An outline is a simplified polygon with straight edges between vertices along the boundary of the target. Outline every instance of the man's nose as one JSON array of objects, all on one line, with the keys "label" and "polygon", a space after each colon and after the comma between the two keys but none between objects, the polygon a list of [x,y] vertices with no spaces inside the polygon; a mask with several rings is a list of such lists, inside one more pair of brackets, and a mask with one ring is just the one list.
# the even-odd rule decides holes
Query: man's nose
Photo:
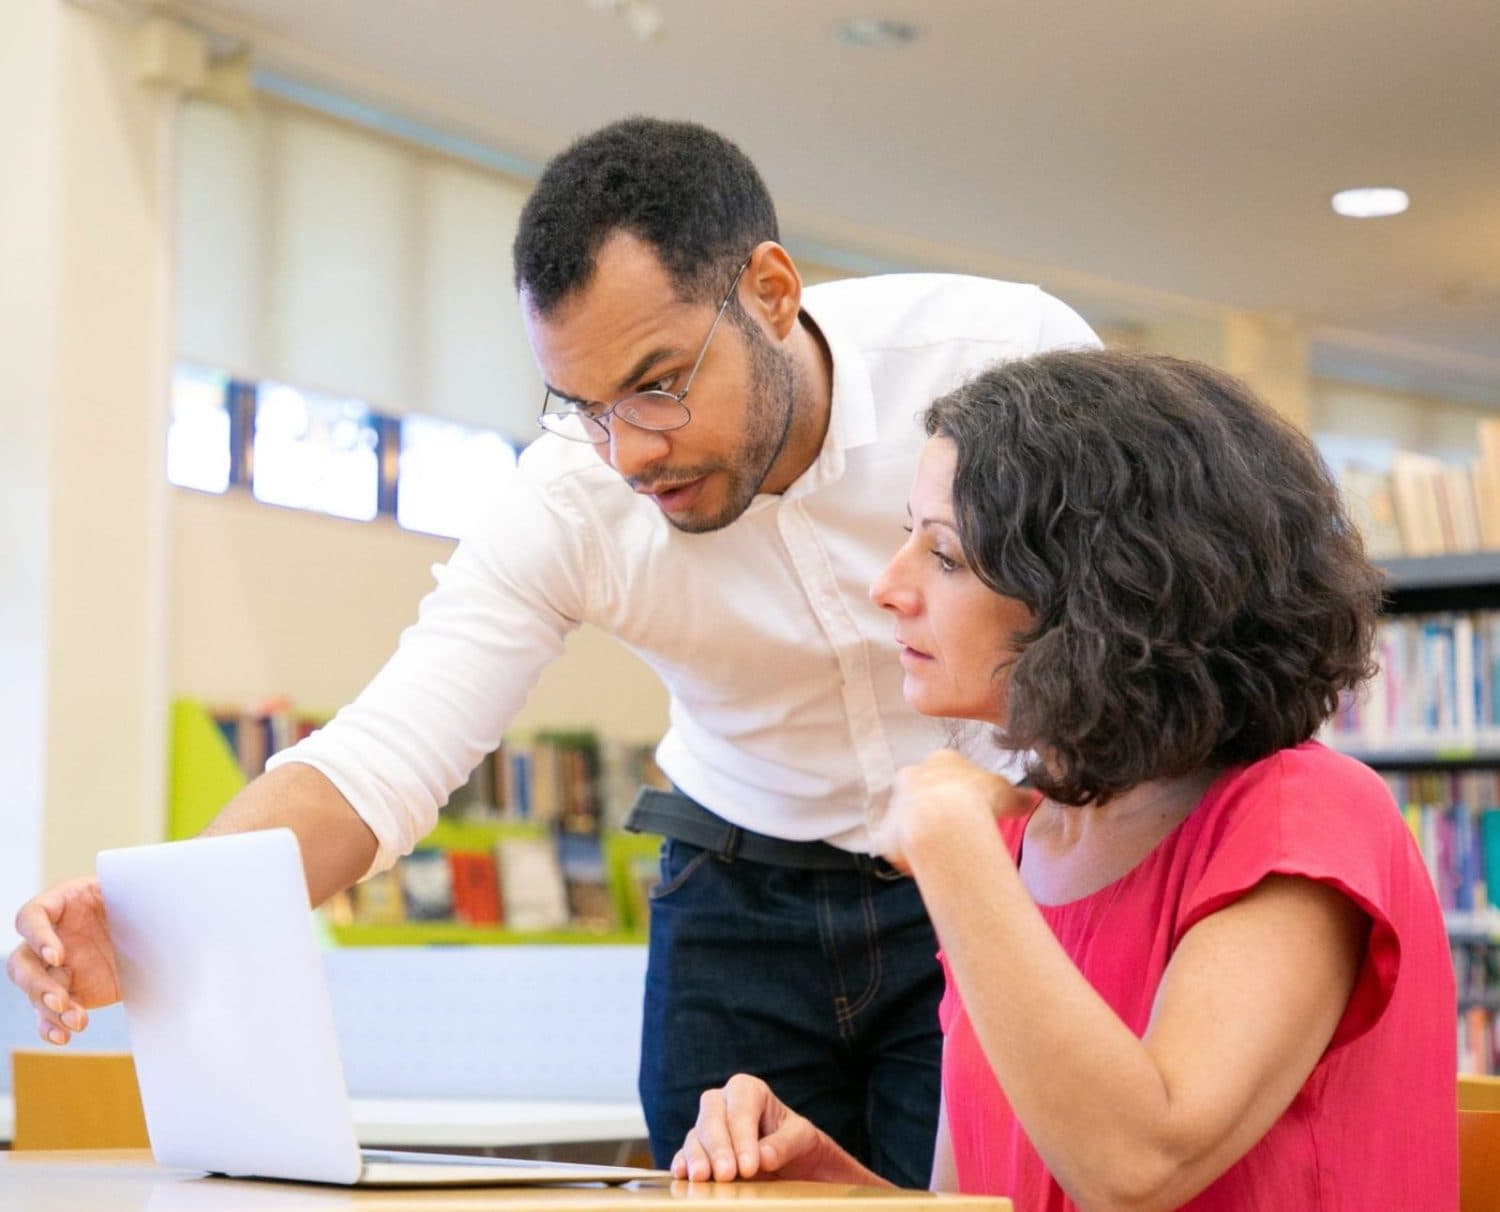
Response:
[{"label": "man's nose", "polygon": [[670,450],[670,441],[664,432],[644,430],[612,416],[610,420],[610,440],[599,452],[624,479],[632,480],[644,470],[662,459]]}]

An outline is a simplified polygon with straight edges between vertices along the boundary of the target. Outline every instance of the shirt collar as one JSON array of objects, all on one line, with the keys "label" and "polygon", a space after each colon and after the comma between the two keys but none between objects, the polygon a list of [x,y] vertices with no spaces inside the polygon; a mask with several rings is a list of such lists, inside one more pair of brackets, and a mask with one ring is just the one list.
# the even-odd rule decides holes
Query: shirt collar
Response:
[{"label": "shirt collar", "polygon": [[866,363],[857,345],[839,325],[836,310],[823,308],[822,301],[804,297],[803,309],[813,321],[827,343],[832,360],[830,435],[838,449],[847,450],[874,443],[879,436],[872,388]]},{"label": "shirt collar", "polygon": [[818,303],[812,303],[804,296],[803,309],[827,342],[831,360],[831,394],[828,430],[817,459],[789,489],[787,495],[796,496],[840,479],[845,469],[844,452],[874,443],[878,438],[878,428],[872,387],[866,363],[857,345],[838,325],[836,317]]}]

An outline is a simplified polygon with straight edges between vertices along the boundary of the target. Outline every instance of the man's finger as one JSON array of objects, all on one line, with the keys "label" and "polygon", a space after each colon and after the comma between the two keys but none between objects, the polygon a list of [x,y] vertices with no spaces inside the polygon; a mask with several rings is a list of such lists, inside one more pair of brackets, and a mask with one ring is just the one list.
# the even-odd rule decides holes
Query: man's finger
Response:
[{"label": "man's finger", "polygon": [[42,1001],[59,1015],[63,1027],[70,1031],[81,1031],[87,1026],[87,1013],[84,1007],[71,997],[72,973],[67,969],[47,968],[46,977],[51,983],[43,992]]},{"label": "man's finger", "polygon": [[54,970],[45,965],[29,946],[22,944],[13,951],[7,964],[7,976],[34,1003],[45,995],[54,994],[65,1002],[69,1001],[68,983],[54,975]]},{"label": "man's finger", "polygon": [[54,890],[35,898],[21,907],[15,918],[15,930],[28,946],[48,965],[59,965],[65,960],[65,953],[61,940],[55,931],[55,923],[62,916],[65,899]]}]

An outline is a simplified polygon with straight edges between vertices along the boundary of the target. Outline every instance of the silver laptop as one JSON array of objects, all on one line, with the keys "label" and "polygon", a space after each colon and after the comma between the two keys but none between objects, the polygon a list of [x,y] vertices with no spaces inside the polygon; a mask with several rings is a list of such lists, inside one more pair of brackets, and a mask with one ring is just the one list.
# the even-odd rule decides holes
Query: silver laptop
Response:
[{"label": "silver laptop", "polygon": [[416,1186],[616,1183],[661,1175],[653,1170],[440,1154],[361,1150],[357,1143],[306,888],[299,847],[291,830],[278,829],[100,852],[97,867],[118,966],[130,1038],[152,1150],[160,1164],[227,1175],[349,1185]]}]

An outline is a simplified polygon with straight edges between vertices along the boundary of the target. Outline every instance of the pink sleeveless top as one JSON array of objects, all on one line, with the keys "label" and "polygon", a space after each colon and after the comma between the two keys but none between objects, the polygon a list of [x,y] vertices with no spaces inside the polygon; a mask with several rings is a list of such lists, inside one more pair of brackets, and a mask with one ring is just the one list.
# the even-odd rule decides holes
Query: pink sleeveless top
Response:
[{"label": "pink sleeveless top", "polygon": [[[1442,915],[1422,858],[1384,783],[1369,769],[1312,741],[1220,776],[1194,811],[1137,866],[1118,881],[1080,900],[1040,909],[1061,944],[1088,981],[1137,1035],[1144,1034],[1160,978],[1184,934],[1200,919],[1230,904],[1272,872],[1309,878],[1337,888],[1362,908],[1372,920],[1369,942],[1353,994],[1328,1048],[1285,1113],[1241,1160],[1184,1207],[1197,1212],[1362,1212],[1390,1208],[1448,1212],[1457,1208],[1456,1011],[1454,979]],[[1076,1207],[1044,1168],[985,1060],[950,972],[940,1014],[944,1032],[943,1091],[961,1191],[1010,1195],[1018,1212],[1063,1212]],[[1026,820],[1014,818],[1000,826],[1012,856],[1018,859]]]}]

